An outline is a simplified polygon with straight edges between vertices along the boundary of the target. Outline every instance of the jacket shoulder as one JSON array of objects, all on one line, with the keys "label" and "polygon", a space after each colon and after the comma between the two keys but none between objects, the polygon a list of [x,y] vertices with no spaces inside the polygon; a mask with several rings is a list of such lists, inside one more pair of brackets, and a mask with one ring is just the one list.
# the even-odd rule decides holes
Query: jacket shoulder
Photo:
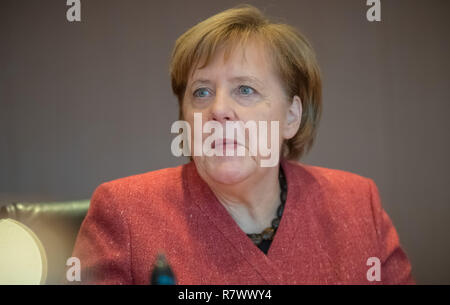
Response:
[{"label": "jacket shoulder", "polygon": [[341,219],[355,219],[359,217],[364,217],[371,220],[373,216],[372,206],[373,196],[378,196],[378,194],[374,194],[373,183],[372,179],[347,171],[316,166],[308,165],[300,163],[294,163],[294,169],[301,182],[298,186],[301,190],[302,186],[311,190],[306,191],[315,199],[311,207],[324,215],[327,214],[331,215],[340,214]]},{"label": "jacket shoulder", "polygon": [[361,188],[365,189],[369,188],[372,181],[370,178],[348,171],[310,165],[298,162],[292,162],[295,169],[299,174],[308,175],[316,181],[323,187],[336,188],[342,191],[347,190],[361,190]]},{"label": "jacket shoulder", "polygon": [[92,204],[98,193],[108,193],[110,200],[118,204],[117,208],[122,209],[127,209],[131,206],[149,203],[156,200],[162,200],[179,195],[182,191],[183,185],[182,173],[184,165],[181,166],[156,170],[117,179],[102,183],[95,190],[90,203]]},{"label": "jacket shoulder", "polygon": [[108,182],[102,183],[105,185],[111,190],[115,192],[138,191],[144,188],[150,188],[156,190],[168,184],[172,185],[174,183],[182,181],[182,170],[183,166],[177,166],[179,167],[168,168],[156,170],[112,180]]}]

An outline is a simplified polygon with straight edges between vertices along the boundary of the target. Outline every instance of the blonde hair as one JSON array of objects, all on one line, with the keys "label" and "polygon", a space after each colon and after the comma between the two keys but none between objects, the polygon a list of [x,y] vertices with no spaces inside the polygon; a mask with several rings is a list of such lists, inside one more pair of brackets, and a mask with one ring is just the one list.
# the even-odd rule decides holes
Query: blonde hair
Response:
[{"label": "blonde hair", "polygon": [[300,96],[302,103],[302,114],[300,127],[295,136],[284,143],[282,153],[288,159],[298,159],[312,147],[320,119],[322,108],[322,89],[320,73],[313,49],[304,36],[291,26],[284,24],[273,23],[256,8],[248,4],[227,10],[213,16],[201,22],[188,30],[177,39],[171,58],[170,69],[172,89],[179,102],[180,119],[182,119],[182,104],[189,76],[197,67],[202,68],[208,64],[220,46],[225,46],[225,58],[227,58],[234,47],[239,44],[245,45],[249,38],[256,38],[267,46],[276,69],[286,92],[287,97],[292,100],[295,95]]}]

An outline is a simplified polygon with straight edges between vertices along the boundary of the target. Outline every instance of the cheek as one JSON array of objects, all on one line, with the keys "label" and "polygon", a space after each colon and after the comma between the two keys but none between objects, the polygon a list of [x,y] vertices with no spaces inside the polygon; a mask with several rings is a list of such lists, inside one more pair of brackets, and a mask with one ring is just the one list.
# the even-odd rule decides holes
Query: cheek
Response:
[{"label": "cheek", "polygon": [[284,105],[277,105],[277,107],[272,107],[270,112],[268,115],[267,119],[269,132],[268,137],[270,142],[271,132],[271,122],[278,122],[278,135],[277,139],[280,146],[283,141],[284,142],[286,129],[285,130],[286,119],[286,115],[287,107],[284,107]]},{"label": "cheek", "polygon": [[252,114],[248,115],[249,119],[256,121],[265,121],[269,124],[273,121],[278,121],[280,126],[281,127],[285,120],[285,114],[284,110],[280,107],[269,107],[271,108],[267,108],[262,111],[256,111]]},{"label": "cheek", "polygon": [[189,112],[187,108],[188,108],[188,103],[184,100],[181,104],[181,111],[183,119],[186,120],[189,114]]},{"label": "cheek", "polygon": [[185,105],[184,103],[181,110],[182,112],[182,116],[183,120],[188,122],[191,126],[193,129],[194,125],[194,113],[197,112],[197,113],[200,111],[194,111],[191,106],[187,103]]},{"label": "cheek", "polygon": [[288,107],[287,103],[285,101],[281,101],[277,106],[273,108],[272,113],[272,120],[275,120],[279,122],[280,134],[281,137],[283,134],[284,128],[286,121],[287,117]]}]

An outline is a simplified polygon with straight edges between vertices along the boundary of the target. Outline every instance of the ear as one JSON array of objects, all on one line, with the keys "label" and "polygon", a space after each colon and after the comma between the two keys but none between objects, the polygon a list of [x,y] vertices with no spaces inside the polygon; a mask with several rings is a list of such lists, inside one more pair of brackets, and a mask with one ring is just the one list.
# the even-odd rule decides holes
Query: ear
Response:
[{"label": "ear", "polygon": [[290,104],[288,110],[287,108],[286,119],[284,129],[284,137],[286,140],[291,138],[294,137],[300,127],[301,120],[302,114],[302,105],[300,97],[296,96],[294,96],[291,104]]}]

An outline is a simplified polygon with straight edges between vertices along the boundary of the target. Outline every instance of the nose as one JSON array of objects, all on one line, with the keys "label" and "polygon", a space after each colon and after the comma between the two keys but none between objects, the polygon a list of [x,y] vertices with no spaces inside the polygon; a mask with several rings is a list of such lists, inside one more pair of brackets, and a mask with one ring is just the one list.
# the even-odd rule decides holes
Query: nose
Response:
[{"label": "nose", "polygon": [[228,96],[224,90],[222,90],[217,92],[214,100],[211,106],[210,111],[210,120],[214,120],[224,124],[227,121],[231,121],[236,120],[236,116],[235,112],[233,108],[233,100]]}]

